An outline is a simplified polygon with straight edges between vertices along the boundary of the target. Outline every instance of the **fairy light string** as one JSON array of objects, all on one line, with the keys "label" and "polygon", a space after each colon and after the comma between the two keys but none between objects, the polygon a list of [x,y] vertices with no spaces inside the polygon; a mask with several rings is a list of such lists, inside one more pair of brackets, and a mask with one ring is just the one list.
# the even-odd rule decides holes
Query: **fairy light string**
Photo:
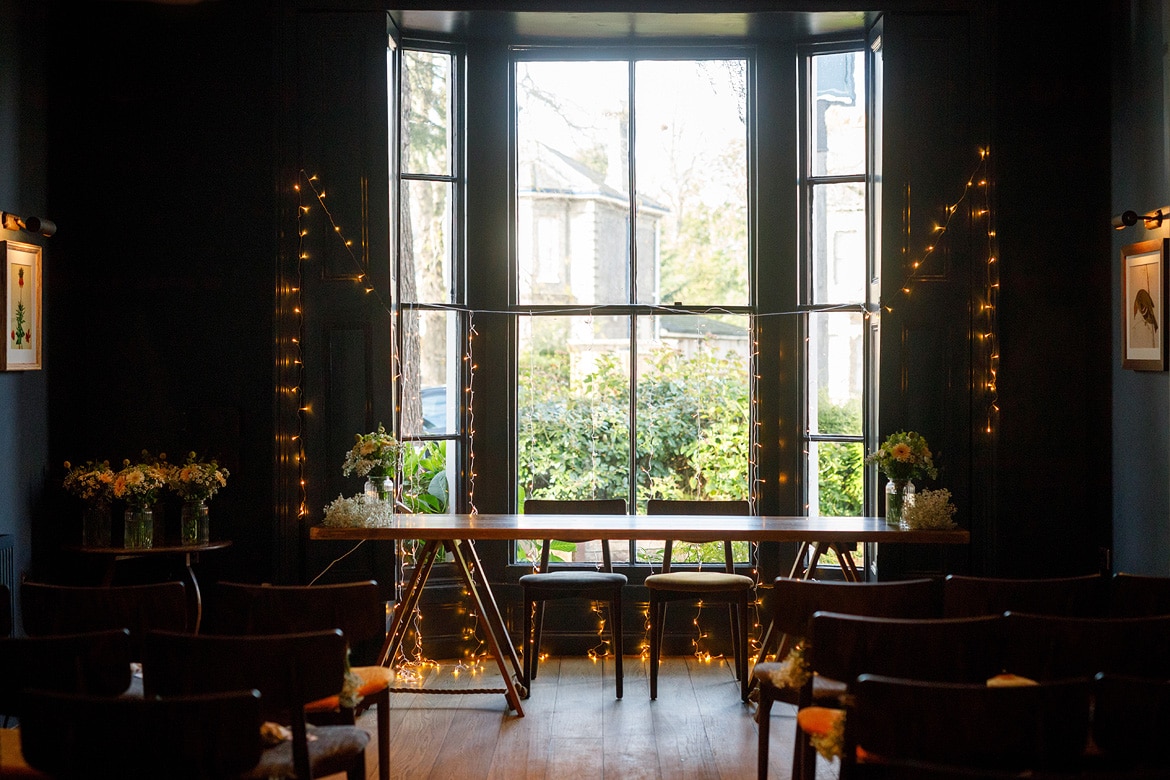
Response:
[{"label": "fairy light string", "polygon": [[[997,310],[999,293],[998,247],[991,203],[991,184],[988,170],[990,149],[980,148],[978,161],[956,201],[943,206],[943,219],[932,228],[933,239],[911,260],[909,213],[904,214],[905,241],[903,247],[907,272],[893,296],[907,297],[925,272],[926,265],[947,237],[952,221],[966,202],[970,204],[969,212],[973,223],[984,225],[986,258],[975,326],[982,377],[976,380],[984,400],[986,435],[993,435],[998,421],[998,383],[999,355]],[[303,401],[303,265],[310,259],[306,247],[308,205],[299,182],[294,187],[298,197],[297,211],[298,233],[297,263],[292,287],[283,289],[286,296],[291,296],[295,320],[294,335],[286,346],[285,366],[288,383],[281,389],[297,407],[297,420],[289,449],[297,467],[299,494],[297,514],[302,518],[308,515],[303,434],[310,409]],[[477,314],[517,315],[515,310],[474,309],[454,304],[435,304],[429,308],[463,313],[467,318],[466,346],[462,358],[466,366],[463,392],[468,421],[467,490],[470,514],[477,513],[474,501],[475,466],[474,341],[478,334],[473,321]],[[369,282],[367,265],[359,259],[326,203],[326,194],[317,177],[301,169],[300,174],[356,269],[355,282],[361,284],[365,294],[373,295],[385,312],[393,316],[396,310],[384,294]],[[464,636],[476,644],[460,665],[464,671],[481,670],[484,642],[476,632],[479,617],[469,609],[470,628]],[[407,669],[424,669],[434,663],[422,654],[421,614],[415,609],[415,649],[401,660]],[[756,328],[763,318],[806,315],[805,309],[750,313],[753,358],[760,354]],[[753,391],[749,461],[754,467],[761,444],[757,435],[762,423]],[[542,308],[541,315],[583,315],[590,318],[603,307],[567,306],[553,309]],[[695,656],[706,661],[712,657],[701,645],[706,636],[698,622],[702,608],[701,602],[695,616]],[[643,305],[638,308],[648,313],[678,314],[677,306]],[[753,599],[754,617],[751,642],[758,645],[760,598]],[[744,312],[723,307],[701,307],[695,313],[739,315]],[[644,612],[646,633],[639,649],[643,659],[648,655],[649,612]],[[759,589],[758,550],[753,549],[752,573]],[[393,350],[395,382],[401,379],[398,349]],[[751,490],[756,499],[765,479],[756,475]],[[604,637],[605,621],[597,606],[599,637]],[[880,309],[893,314],[894,304],[884,296]],[[853,305],[823,307],[822,311],[855,310]],[[604,641],[589,652],[591,658],[608,644]],[[754,388],[761,379],[755,372],[751,378]],[[868,310],[863,315],[867,320],[876,312]],[[591,424],[596,425],[596,415],[591,413]],[[591,443],[591,458],[597,457]]]}]

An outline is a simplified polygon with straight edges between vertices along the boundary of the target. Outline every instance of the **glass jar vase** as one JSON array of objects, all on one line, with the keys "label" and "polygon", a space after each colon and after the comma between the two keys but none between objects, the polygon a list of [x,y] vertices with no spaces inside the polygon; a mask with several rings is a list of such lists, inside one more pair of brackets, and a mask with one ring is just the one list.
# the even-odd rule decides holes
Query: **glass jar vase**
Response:
[{"label": "glass jar vase", "polygon": [[181,506],[180,521],[180,539],[182,545],[197,545],[209,543],[209,511],[206,500],[185,500]]},{"label": "glass jar vase", "polygon": [[82,546],[93,548],[103,548],[111,546],[111,531],[112,527],[111,508],[109,501],[91,501],[84,504],[82,518]]},{"label": "glass jar vase", "polygon": [[914,503],[915,487],[912,481],[906,480],[891,480],[886,483],[886,521],[888,525],[897,526],[904,528],[908,527],[904,515],[906,508]]},{"label": "glass jar vase", "polygon": [[135,505],[129,505],[124,512],[124,535],[123,546],[128,549],[147,549],[153,547],[154,533],[154,521],[153,508]]}]

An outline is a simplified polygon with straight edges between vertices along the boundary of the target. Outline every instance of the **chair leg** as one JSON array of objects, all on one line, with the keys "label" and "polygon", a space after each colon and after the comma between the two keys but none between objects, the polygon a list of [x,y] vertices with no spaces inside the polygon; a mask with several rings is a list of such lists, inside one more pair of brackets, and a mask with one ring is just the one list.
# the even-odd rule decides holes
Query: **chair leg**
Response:
[{"label": "chair leg", "polygon": [[535,603],[525,597],[523,604],[523,628],[522,639],[523,661],[522,669],[523,679],[523,684],[526,690],[530,689],[533,672],[533,640],[532,636],[533,626],[532,614]]},{"label": "chair leg", "polygon": [[[767,780],[768,772],[770,736],[770,716],[774,700],[772,687],[768,684],[760,684],[759,689],[759,700],[757,712],[758,742],[757,780]],[[793,780],[797,780],[794,767]]]},{"label": "chair leg", "polygon": [[544,601],[536,602],[533,632],[533,639],[530,681],[536,677],[538,672],[539,659],[544,615],[546,602]]},{"label": "chair leg", "polygon": [[729,601],[727,606],[729,611],[729,620],[731,632],[730,636],[731,640],[733,663],[736,680],[742,680],[740,660],[741,628],[744,624],[739,610],[738,601]]},{"label": "chair leg", "polygon": [[621,594],[618,590],[609,602],[610,616],[611,638],[615,660],[615,674],[616,698],[621,699],[623,695],[623,639]]},{"label": "chair leg", "polygon": [[657,596],[651,590],[649,607],[650,627],[650,700],[656,700],[657,694],[658,669],[661,638],[660,634],[662,619],[660,612],[661,608]]},{"label": "chair leg", "polygon": [[741,701],[748,702],[751,688],[751,681],[748,671],[748,644],[747,640],[748,612],[747,598],[745,594],[736,605],[739,632],[736,636],[737,655],[736,662],[741,688]]},{"label": "chair leg", "polygon": [[375,702],[376,712],[377,743],[378,757],[378,774],[379,780],[390,780],[390,742],[389,705],[390,697],[388,688],[376,694],[377,701]]}]

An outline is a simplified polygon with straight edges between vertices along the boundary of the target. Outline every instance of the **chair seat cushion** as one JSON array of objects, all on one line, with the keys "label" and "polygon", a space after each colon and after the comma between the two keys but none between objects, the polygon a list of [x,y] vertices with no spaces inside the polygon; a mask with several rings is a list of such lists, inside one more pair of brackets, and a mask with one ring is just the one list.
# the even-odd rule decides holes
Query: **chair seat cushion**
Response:
[{"label": "chair seat cushion", "polygon": [[621,587],[627,583],[627,578],[624,574],[595,571],[558,570],[549,572],[528,574],[520,576],[519,583],[527,589],[538,588],[586,588],[602,586],[609,587]]},{"label": "chair seat cushion", "polygon": [[[351,668],[351,672],[358,676],[361,681],[357,688],[358,695],[363,699],[389,687],[393,678],[393,673],[391,669],[381,666],[357,666]],[[340,695],[333,695],[306,704],[305,709],[306,713],[331,712],[340,709]]]},{"label": "chair seat cushion", "polygon": [[[316,727],[310,726],[308,730],[309,738],[308,745],[313,776],[320,777],[345,772],[353,763],[355,755],[365,750],[371,735],[360,726],[332,726]],[[259,763],[242,777],[252,780],[268,780],[272,778],[288,778],[293,776],[292,740],[286,740],[275,746],[263,749]]]},{"label": "chair seat cushion", "polygon": [[29,766],[23,756],[20,740],[20,728],[0,728],[0,776],[6,779],[11,778],[35,778],[39,780],[47,780],[51,777]]},{"label": "chair seat cushion", "polygon": [[645,577],[646,588],[701,593],[718,590],[722,591],[751,590],[755,584],[753,579],[745,575],[731,574],[720,572],[698,571],[694,572],[673,572],[656,574]]}]

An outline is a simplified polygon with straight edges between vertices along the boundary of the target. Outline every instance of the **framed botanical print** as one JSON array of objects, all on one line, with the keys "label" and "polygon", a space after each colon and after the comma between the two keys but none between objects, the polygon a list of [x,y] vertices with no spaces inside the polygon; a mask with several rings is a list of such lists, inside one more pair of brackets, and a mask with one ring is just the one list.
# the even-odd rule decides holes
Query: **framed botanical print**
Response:
[{"label": "framed botanical print", "polygon": [[13,241],[2,241],[4,260],[3,278],[0,282],[0,291],[3,295],[5,319],[5,346],[0,356],[0,370],[10,371],[40,369],[42,349],[42,251],[39,246]]},{"label": "framed botanical print", "polygon": [[1166,369],[1167,340],[1166,336],[1167,270],[1167,251],[1170,239],[1159,239],[1135,243],[1124,247],[1121,253],[1121,304],[1122,368],[1149,371],[1161,371]]}]

